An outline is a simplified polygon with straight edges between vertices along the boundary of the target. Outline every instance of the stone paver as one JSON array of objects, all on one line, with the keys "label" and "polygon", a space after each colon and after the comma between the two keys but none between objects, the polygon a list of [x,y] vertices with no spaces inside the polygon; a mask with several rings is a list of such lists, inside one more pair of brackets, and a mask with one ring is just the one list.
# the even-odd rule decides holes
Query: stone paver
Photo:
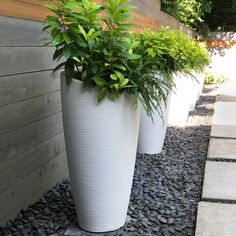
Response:
[{"label": "stone paver", "polygon": [[220,95],[232,97],[236,97],[236,80],[234,79],[235,80],[231,80],[221,85],[219,90],[218,93]]},{"label": "stone paver", "polygon": [[236,97],[235,96],[231,96],[223,95],[219,94],[216,98],[216,102],[221,102],[219,101],[224,102],[236,102]]},{"label": "stone paver", "polygon": [[[203,201],[199,203],[196,229],[195,236],[236,236],[236,161],[236,84],[236,80],[233,80],[221,86],[216,100],[215,111],[212,122],[211,136],[208,153],[208,160],[206,163],[203,187],[202,196]],[[231,201],[233,204],[220,203],[220,202]],[[218,161],[211,161],[214,159],[218,159]],[[210,202],[212,200],[215,202]]]},{"label": "stone paver", "polygon": [[236,138],[236,125],[232,126],[224,125],[212,125],[211,132],[210,136],[213,137],[232,138]]},{"label": "stone paver", "polygon": [[196,232],[195,236],[235,236],[236,234],[236,205],[232,204],[213,203],[209,202],[201,202],[199,203],[197,220]]},{"label": "stone paver", "polygon": [[215,112],[213,117],[212,124],[211,137],[221,137],[236,138],[236,102],[217,102],[215,106]]},{"label": "stone paver", "polygon": [[213,125],[236,125],[236,102],[217,102],[215,105],[215,111],[212,122]]},{"label": "stone paver", "polygon": [[206,164],[204,180],[202,198],[205,199],[225,200],[229,200],[236,201],[236,163],[234,162],[217,162],[207,161]]},{"label": "stone paver", "polygon": [[219,139],[211,138],[209,145],[208,154],[208,159],[224,159],[235,160],[236,162],[236,139]]}]

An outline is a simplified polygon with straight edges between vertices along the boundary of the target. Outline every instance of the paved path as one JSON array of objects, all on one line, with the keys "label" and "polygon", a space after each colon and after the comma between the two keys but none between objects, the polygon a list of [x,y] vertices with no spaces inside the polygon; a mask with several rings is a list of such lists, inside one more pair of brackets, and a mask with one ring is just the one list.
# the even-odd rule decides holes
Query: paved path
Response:
[{"label": "paved path", "polygon": [[236,236],[236,80],[227,83],[220,87],[216,101],[215,110],[212,123],[211,137],[209,145],[208,157],[206,163],[202,196],[202,201],[199,203],[197,221],[196,232],[195,236]]}]

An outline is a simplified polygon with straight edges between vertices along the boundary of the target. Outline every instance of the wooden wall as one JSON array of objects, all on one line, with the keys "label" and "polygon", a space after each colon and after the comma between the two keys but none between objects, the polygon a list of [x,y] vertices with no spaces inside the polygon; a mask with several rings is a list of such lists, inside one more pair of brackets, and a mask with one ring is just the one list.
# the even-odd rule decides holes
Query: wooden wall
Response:
[{"label": "wooden wall", "polygon": [[52,74],[52,70],[56,64],[51,60],[53,52],[53,48],[43,46],[46,35],[42,33],[42,23],[11,18],[0,16],[0,27],[1,31],[0,38],[0,225],[4,225],[8,220],[15,217],[17,212],[38,200],[43,194],[60,180],[68,177],[62,121],[61,111],[60,88],[59,73]]},{"label": "wooden wall", "polygon": [[[43,21],[50,12],[43,7],[44,0],[0,0],[0,15],[5,16],[9,16],[24,19],[39,21]],[[146,28],[150,28],[154,30],[158,30],[160,26],[158,20],[159,13],[160,9],[160,0],[147,0],[149,1],[141,0],[133,0],[132,3],[137,6],[136,12],[133,12],[134,16],[134,20],[137,25],[138,23],[138,29],[146,27]],[[102,2],[105,0],[96,0],[96,2]]]}]

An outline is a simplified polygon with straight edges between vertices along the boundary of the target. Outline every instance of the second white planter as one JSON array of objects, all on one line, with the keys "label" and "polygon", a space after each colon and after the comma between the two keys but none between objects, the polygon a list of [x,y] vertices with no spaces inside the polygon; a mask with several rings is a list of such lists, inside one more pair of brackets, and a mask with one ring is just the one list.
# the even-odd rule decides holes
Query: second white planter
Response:
[{"label": "second white planter", "polygon": [[66,85],[64,76],[62,76],[61,82],[63,119],[66,147],[70,176],[78,220],[80,227],[88,231],[95,232],[104,232],[116,230],[124,225],[126,218],[132,184],[137,146],[140,115],[140,105],[135,109],[132,96],[125,94],[122,95],[119,100],[114,102],[107,98],[102,103],[97,104],[96,99],[97,93],[93,90],[85,90],[80,81],[74,80],[70,86]]},{"label": "second white planter", "polygon": [[192,84],[192,80],[186,76],[182,74],[177,74],[179,75],[174,75],[174,79],[176,87],[175,86],[174,91],[171,92],[170,99],[170,104],[168,118],[168,124],[174,126],[185,126],[187,121],[190,109],[190,104],[192,96],[193,90]]},{"label": "second white planter", "polygon": [[143,107],[141,110],[140,129],[139,132],[138,148],[137,153],[157,154],[162,152],[163,147],[166,133],[168,116],[168,105],[167,107],[165,106],[164,101],[161,105],[162,112],[163,117],[161,118],[160,114],[157,112],[153,115],[153,120],[149,117],[148,117]]}]

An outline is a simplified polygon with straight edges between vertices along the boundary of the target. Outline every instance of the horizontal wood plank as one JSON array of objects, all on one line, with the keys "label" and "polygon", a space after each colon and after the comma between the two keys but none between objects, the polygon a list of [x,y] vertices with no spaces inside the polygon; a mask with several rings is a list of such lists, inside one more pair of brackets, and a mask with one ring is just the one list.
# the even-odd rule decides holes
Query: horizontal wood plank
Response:
[{"label": "horizontal wood plank", "polygon": [[[0,15],[5,16],[13,16],[11,17],[26,19],[38,21],[44,21],[47,15],[52,14],[52,13],[42,6],[43,0],[33,2],[26,0],[7,0],[9,1],[0,0]],[[133,12],[134,18],[132,22],[136,23],[138,26],[136,31],[140,31],[140,29],[149,28],[156,30],[159,29],[159,23],[158,21],[160,13],[160,2],[153,0],[149,3],[145,1],[141,1],[133,0],[133,4],[137,6],[136,12]],[[104,2],[101,0],[95,0],[99,3]],[[156,24],[157,25],[153,25],[153,23]]]},{"label": "horizontal wood plank", "polygon": [[16,47],[24,46],[44,46],[47,42],[51,41],[49,36],[46,32],[42,32],[42,30],[44,26],[42,22],[30,21],[32,20],[16,19],[16,18],[0,16],[0,26],[1,32],[0,43],[0,47],[9,46],[18,46]]},{"label": "horizontal wood plank", "polygon": [[12,76],[0,77],[0,106],[12,103],[17,102],[38,96],[50,93],[56,91],[60,89],[60,81],[59,77],[60,77],[58,72],[54,73],[50,71],[43,71],[45,72],[40,72],[27,74],[13,75]]},{"label": "horizontal wood plank", "polygon": [[52,60],[53,54],[55,49],[52,47],[0,47],[0,66],[1,64],[0,76],[11,75],[15,74],[32,72],[37,71],[47,70],[54,69],[57,64],[57,63]]},{"label": "horizontal wood plank", "polygon": [[0,226],[3,226],[9,219],[13,219],[19,211],[26,208],[42,197],[44,193],[55,185],[59,181],[62,179],[68,178],[68,171],[67,166],[66,155],[64,151],[63,153],[59,155],[36,170],[18,182],[16,184],[0,194]]},{"label": "horizontal wood plank", "polygon": [[41,119],[53,114],[58,113],[61,109],[61,100],[60,91],[58,91],[53,93],[37,97],[23,101],[4,106],[0,107],[0,135],[33,122]]},{"label": "horizontal wood plank", "polygon": [[5,16],[10,16],[18,18],[29,19],[30,19],[38,21],[42,21],[48,15],[49,11],[42,6],[44,1],[42,0],[34,2],[30,1],[12,0],[0,0],[0,15]]},{"label": "horizontal wood plank", "polygon": [[62,132],[63,128],[62,123],[62,117],[61,112],[58,113],[46,118],[15,130],[9,133],[0,136],[0,165],[11,158],[11,159],[28,150],[42,142],[57,134]]},{"label": "horizontal wood plank", "polygon": [[37,146],[25,152],[1,165],[0,166],[0,193],[8,188],[24,177],[38,168],[52,159],[59,154],[65,151],[64,135],[65,134],[61,133],[41,143]]}]

